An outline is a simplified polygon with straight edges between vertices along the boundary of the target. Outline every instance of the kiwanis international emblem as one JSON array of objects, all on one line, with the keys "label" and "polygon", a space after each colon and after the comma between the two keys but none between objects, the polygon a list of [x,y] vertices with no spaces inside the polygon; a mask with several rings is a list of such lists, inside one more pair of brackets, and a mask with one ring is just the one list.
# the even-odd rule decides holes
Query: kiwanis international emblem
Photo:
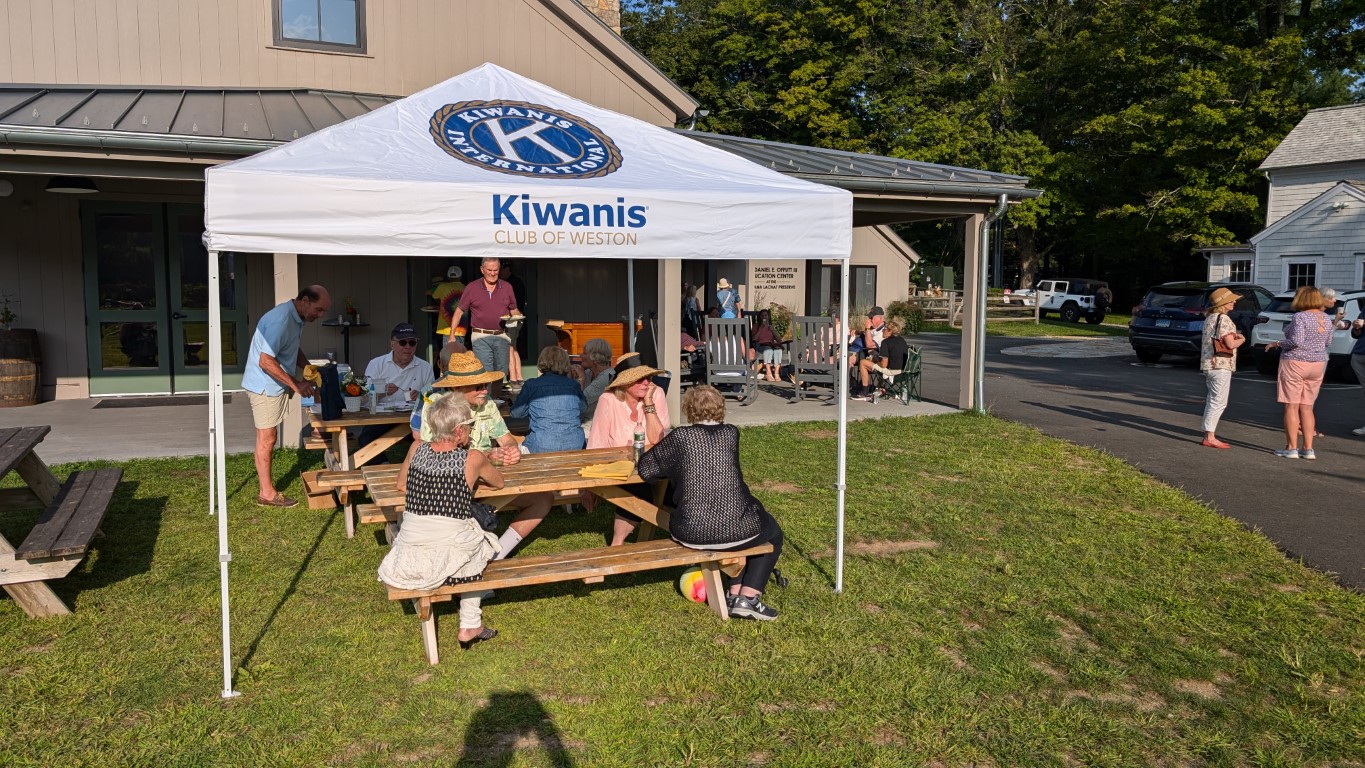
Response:
[{"label": "kiwanis international emblem", "polygon": [[469,101],[446,105],[432,114],[429,132],[437,145],[447,153],[465,162],[498,172],[521,176],[582,179],[602,177],[620,169],[623,159],[620,151],[611,138],[589,123],[567,112],[525,102],[496,100],[492,101]]}]

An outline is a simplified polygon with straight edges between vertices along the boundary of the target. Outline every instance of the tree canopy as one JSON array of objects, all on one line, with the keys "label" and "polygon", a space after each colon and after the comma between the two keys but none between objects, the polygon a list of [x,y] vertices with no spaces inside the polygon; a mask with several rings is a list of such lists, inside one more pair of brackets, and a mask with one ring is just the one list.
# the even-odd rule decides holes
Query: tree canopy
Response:
[{"label": "tree canopy", "polygon": [[[1006,261],[1020,266],[1025,285],[1045,261],[1055,270],[1107,279],[1121,295],[1160,279],[1203,276],[1203,261],[1193,254],[1195,247],[1241,243],[1262,227],[1264,180],[1255,168],[1309,109],[1359,99],[1365,70],[1365,0],[831,0],[626,0],[622,28],[626,38],[709,109],[698,129],[1027,175],[1046,195],[1010,209]],[[922,225],[908,231],[912,241],[930,243],[938,234]]]}]

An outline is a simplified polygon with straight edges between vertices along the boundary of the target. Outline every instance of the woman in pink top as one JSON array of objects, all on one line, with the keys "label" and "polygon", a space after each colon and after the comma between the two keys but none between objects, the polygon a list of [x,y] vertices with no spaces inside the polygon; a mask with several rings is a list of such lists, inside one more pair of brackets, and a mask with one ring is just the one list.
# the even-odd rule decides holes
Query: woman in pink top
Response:
[{"label": "woman in pink top", "polygon": [[[642,364],[637,353],[627,353],[618,358],[614,366],[617,374],[597,404],[587,442],[588,449],[633,446],[635,433],[644,433],[646,447],[656,444],[669,429],[669,416],[665,395],[650,379],[663,372]],[[641,519],[618,508],[613,527],[612,547],[622,544]],[[641,498],[652,501],[652,488],[646,483],[625,488]],[[591,493],[583,492],[583,503],[590,510],[596,504]]]}]

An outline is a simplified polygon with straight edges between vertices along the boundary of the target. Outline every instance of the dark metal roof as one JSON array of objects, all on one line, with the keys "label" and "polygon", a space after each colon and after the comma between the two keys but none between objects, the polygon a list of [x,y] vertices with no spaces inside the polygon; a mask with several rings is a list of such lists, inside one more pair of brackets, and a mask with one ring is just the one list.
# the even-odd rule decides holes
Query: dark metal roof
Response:
[{"label": "dark metal roof", "polygon": [[308,89],[227,89],[103,86],[57,86],[0,84],[0,125],[39,128],[63,128],[200,138],[285,141],[300,137],[395,101],[397,97]]},{"label": "dark metal roof", "polygon": [[909,192],[918,190],[939,193],[957,192],[967,195],[989,195],[1008,194],[1013,197],[1037,197],[1042,191],[1027,189],[1028,177],[903,159],[678,129],[673,129],[677,133],[732,153],[776,171],[808,180],[857,191]]},{"label": "dark metal roof", "polygon": [[[240,89],[0,84],[0,145],[51,145],[239,158],[309,134],[396,101],[401,97],[309,89]],[[680,135],[729,152],[782,173],[859,193],[923,194],[991,198],[1004,194],[1017,199],[1039,196],[1041,191],[1027,188],[1028,177],[879,156],[671,128]]]}]

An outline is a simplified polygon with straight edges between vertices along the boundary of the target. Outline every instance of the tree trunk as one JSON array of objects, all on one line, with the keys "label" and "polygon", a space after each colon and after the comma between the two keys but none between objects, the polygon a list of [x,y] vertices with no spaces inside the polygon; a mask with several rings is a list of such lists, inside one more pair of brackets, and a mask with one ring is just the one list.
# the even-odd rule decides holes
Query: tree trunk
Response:
[{"label": "tree trunk", "polygon": [[1033,288],[1039,265],[1039,255],[1036,248],[1035,235],[1035,229],[1028,227],[1016,227],[1015,232],[1020,255],[1020,268],[1019,289]]}]

